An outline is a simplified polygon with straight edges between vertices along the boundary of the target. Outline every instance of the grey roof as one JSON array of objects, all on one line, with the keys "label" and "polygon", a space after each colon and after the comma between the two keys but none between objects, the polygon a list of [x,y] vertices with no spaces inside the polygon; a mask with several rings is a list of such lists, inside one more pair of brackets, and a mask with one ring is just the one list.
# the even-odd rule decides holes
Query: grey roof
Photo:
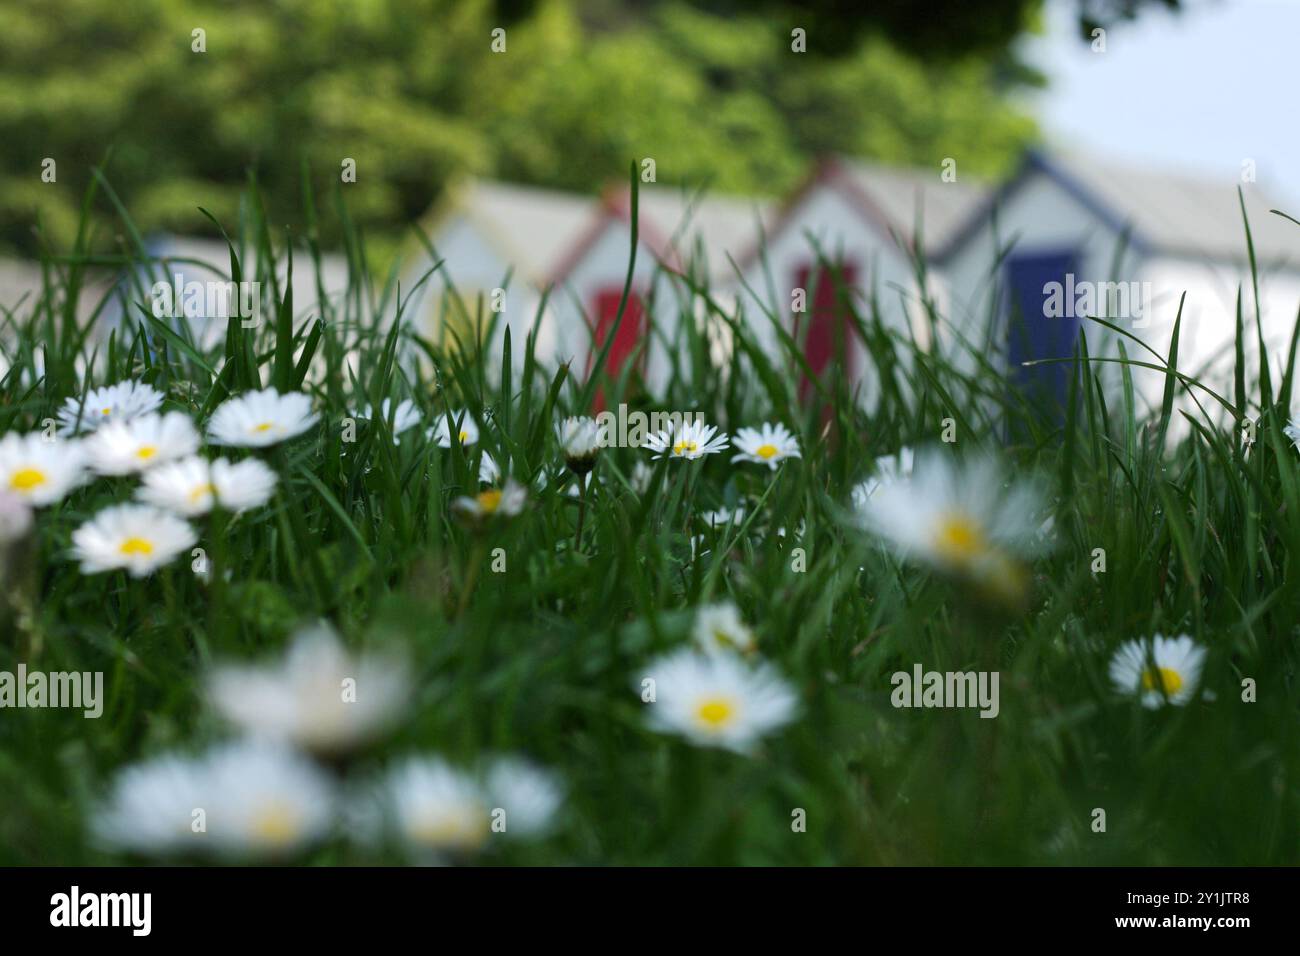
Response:
[{"label": "grey roof", "polygon": [[593,198],[533,187],[482,180],[470,180],[452,192],[451,210],[468,218],[501,253],[503,259],[520,271],[521,277],[540,284],[545,282],[597,215],[597,204]]},{"label": "grey roof", "polygon": [[927,249],[936,249],[946,244],[993,191],[986,181],[958,170],[957,180],[950,182],[942,181],[939,168],[927,169],[893,167],[862,160],[839,157],[836,163],[851,184],[868,199],[883,216],[888,226],[911,246],[915,240],[914,232],[919,222],[921,239]]},{"label": "grey roof", "polygon": [[[1256,183],[1241,183],[1237,173],[1220,177],[1126,164],[1079,150],[1049,152],[1030,151],[1020,174],[1002,188],[999,196],[1006,197],[1033,175],[1044,174],[1065,188],[1117,230],[1130,229],[1134,241],[1154,253],[1240,263],[1248,260],[1247,245],[1237,189],[1241,186],[1257,259],[1262,263],[1300,265],[1300,227],[1268,211],[1280,207]],[[987,215],[992,204],[988,204],[967,222],[955,239],[957,244]]]}]

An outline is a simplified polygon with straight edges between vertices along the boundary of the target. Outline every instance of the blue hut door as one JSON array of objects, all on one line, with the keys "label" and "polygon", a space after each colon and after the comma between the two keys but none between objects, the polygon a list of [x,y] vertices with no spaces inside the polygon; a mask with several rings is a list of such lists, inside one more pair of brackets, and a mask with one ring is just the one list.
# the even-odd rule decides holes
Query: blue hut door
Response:
[{"label": "blue hut door", "polygon": [[1006,264],[1008,380],[1010,384],[1051,417],[1059,417],[1066,404],[1072,364],[1054,363],[1026,367],[1020,363],[1033,360],[1069,358],[1073,355],[1081,318],[1075,314],[1073,297],[1065,293],[1073,289],[1077,252],[1069,251],[1015,255]]}]

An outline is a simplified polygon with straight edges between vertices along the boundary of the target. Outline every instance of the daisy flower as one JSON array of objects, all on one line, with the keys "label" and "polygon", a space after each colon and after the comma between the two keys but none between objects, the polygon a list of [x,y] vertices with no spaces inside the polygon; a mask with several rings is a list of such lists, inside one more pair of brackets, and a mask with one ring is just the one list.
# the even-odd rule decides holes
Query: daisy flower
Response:
[{"label": "daisy flower", "polygon": [[768,466],[770,470],[775,470],[785,459],[801,457],[797,440],[782,423],[764,423],[759,429],[747,428],[739,429],[733,439],[733,447],[741,453],[732,457],[733,462],[751,462]]},{"label": "daisy flower", "polygon": [[[404,432],[419,425],[422,419],[422,415],[417,405],[410,398],[399,402],[394,412],[391,399],[387,398],[381,402],[379,417],[385,422],[392,422],[392,432],[395,443],[400,444],[400,435]],[[372,406],[363,414],[354,412],[354,417],[370,421],[374,421],[376,417]]]},{"label": "daisy flower", "polygon": [[604,446],[606,438],[605,432],[594,419],[587,417],[569,417],[563,421],[558,430],[559,441],[568,466],[575,474],[584,475],[591,471],[595,466],[597,454],[600,448]]},{"label": "daisy flower", "polygon": [[125,768],[118,773],[106,798],[91,816],[90,829],[96,843],[105,848],[154,856],[208,851],[210,847],[206,815],[211,806],[211,789],[207,784],[202,760],[172,755],[165,755]]},{"label": "daisy flower", "polygon": [[727,449],[729,440],[726,433],[718,433],[715,426],[706,425],[692,419],[647,437],[645,446],[658,453],[651,457],[658,459],[664,456],[692,460]]},{"label": "daisy flower", "polygon": [[1025,572],[1018,560],[1042,550],[1044,542],[1038,533],[1045,508],[1036,488],[1024,482],[1008,485],[998,464],[989,458],[961,464],[945,453],[931,452],[918,458],[913,474],[880,484],[856,512],[860,524],[890,544],[903,559],[925,562],[942,571],[970,578],[1006,599],[1019,599],[1026,585]]},{"label": "daisy flower", "polygon": [[336,800],[331,781],[307,759],[289,750],[251,740],[227,745],[196,758],[163,757],[121,771],[106,800],[92,818],[91,828],[101,846],[158,855],[176,852],[201,853],[240,857],[279,857],[312,844],[328,834],[335,816]]},{"label": "daisy flower", "polygon": [[903,447],[897,454],[878,457],[875,461],[875,473],[854,487],[851,492],[851,503],[857,509],[865,508],[867,502],[883,484],[911,477],[914,464],[914,451],[909,447]]},{"label": "daisy flower", "polygon": [[209,834],[215,852],[236,856],[282,856],[326,838],[335,820],[336,798],[331,780],[306,758],[289,749],[264,742],[249,740],[223,746],[208,756],[205,767],[206,801]]},{"label": "daisy flower", "polygon": [[504,836],[525,838],[541,836],[551,827],[564,799],[564,791],[554,774],[517,757],[499,757],[490,762],[484,775],[484,788],[492,809],[504,811],[502,822]]},{"label": "daisy flower", "polygon": [[194,530],[186,521],[166,511],[147,505],[124,504],[106,507],[72,533],[73,556],[81,561],[81,572],[89,574],[124,568],[132,577],[144,577],[170,562],[193,546],[197,540]]},{"label": "daisy flower", "polygon": [[756,650],[757,646],[754,634],[743,621],[736,606],[729,602],[700,607],[696,612],[692,634],[696,646],[703,651],[737,651],[747,653]]},{"label": "daisy flower", "polygon": [[454,424],[454,434],[459,444],[463,446],[472,445],[478,441],[480,433],[476,422],[466,409],[450,410],[439,417],[436,425],[427,433],[438,446],[450,449],[453,435],[452,427],[448,425],[448,416]]},{"label": "daisy flower", "polygon": [[454,514],[472,524],[482,522],[495,517],[513,517],[521,513],[527,500],[527,490],[511,478],[500,488],[492,488],[479,492],[475,497],[461,496],[454,500],[451,506]]},{"label": "daisy flower", "polygon": [[687,649],[659,659],[646,668],[643,676],[653,680],[655,698],[651,706],[650,726],[657,731],[679,735],[697,746],[725,748],[740,753],[752,753],[761,737],[792,721],[797,713],[797,699],[790,685],[766,663],[753,667],[736,655],[703,654]]},{"label": "daisy flower", "polygon": [[1112,658],[1109,669],[1110,679],[1119,693],[1139,695],[1144,708],[1155,709],[1166,703],[1182,706],[1194,698],[1207,651],[1186,634],[1170,639],[1156,633],[1152,641],[1130,641],[1121,646]]},{"label": "daisy flower", "polygon": [[58,413],[59,434],[70,435],[82,430],[91,431],[111,422],[127,420],[157,411],[163,402],[164,395],[150,385],[132,380],[126,380],[115,384],[90,390],[83,399],[74,397],[67,398]]},{"label": "daisy flower", "polygon": [[186,516],[206,514],[217,502],[225,510],[237,513],[266,504],[274,493],[277,477],[273,470],[256,458],[234,463],[222,457],[210,462],[197,456],[166,463],[144,473],[137,497],[144,502]]},{"label": "daisy flower", "polygon": [[316,754],[334,754],[350,751],[376,738],[405,711],[409,686],[403,662],[395,658],[350,654],[330,627],[323,623],[298,631],[282,660],[262,665],[223,664],[214,668],[206,680],[207,697],[217,713],[249,735],[287,743]]},{"label": "daisy flower", "polygon": [[310,396],[300,392],[279,393],[274,387],[263,390],[248,392],[225,401],[216,409],[208,425],[208,441],[213,444],[241,447],[267,447],[302,434],[314,425],[318,417],[312,410]]},{"label": "daisy flower", "polygon": [[161,415],[154,413],[106,424],[85,440],[85,448],[91,467],[102,475],[123,475],[144,471],[163,462],[192,455],[200,446],[200,436],[189,416],[180,412],[170,412]]},{"label": "daisy flower", "polygon": [[494,484],[498,482],[501,476],[500,468],[491,454],[484,450],[481,455],[478,472],[478,479],[481,484]]},{"label": "daisy flower", "polygon": [[360,810],[361,829],[373,839],[394,835],[410,849],[427,853],[465,853],[480,849],[491,833],[491,802],[484,787],[476,776],[435,757],[417,757],[405,760],[388,771],[378,784],[367,805]]},{"label": "daisy flower", "polygon": [[82,442],[73,440],[52,440],[39,432],[25,434],[9,433],[0,438],[0,489],[15,495],[35,508],[55,503],[86,480],[85,450]]}]

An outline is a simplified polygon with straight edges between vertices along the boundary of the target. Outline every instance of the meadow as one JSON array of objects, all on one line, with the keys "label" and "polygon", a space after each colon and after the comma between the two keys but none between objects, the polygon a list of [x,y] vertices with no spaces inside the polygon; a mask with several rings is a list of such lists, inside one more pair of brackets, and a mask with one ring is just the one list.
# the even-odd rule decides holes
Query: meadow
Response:
[{"label": "meadow", "polygon": [[[781,332],[779,356],[764,352],[753,330],[781,319],[757,294],[729,307],[686,276],[671,375],[653,394],[628,375],[537,362],[532,338],[492,350],[382,325],[415,291],[373,274],[344,204],[304,198],[294,270],[318,270],[317,217],[332,216],[345,235],[352,282],[320,315],[297,310],[269,265],[285,247],[251,187],[230,236],[230,279],[259,281],[273,314],[256,327],[232,320],[214,348],[151,312],[144,283],[125,290],[130,317],[104,338],[78,312],[96,267],[164,273],[101,178],[85,205],[117,209],[122,253],[107,257],[85,226],[71,248],[48,250],[44,291],[2,317],[0,484],[4,484],[0,672],[103,672],[102,715],[51,706],[0,709],[0,864],[218,862],[670,865],[1293,864],[1300,861],[1300,747],[1296,679],[1300,596],[1289,555],[1300,543],[1300,466],[1288,432],[1296,353],[1268,355],[1243,288],[1232,387],[1212,390],[1155,353],[1117,324],[1115,356],[1077,355],[1066,408],[1057,418],[1007,388],[1004,373],[980,344],[954,342],[946,318],[924,302],[939,350],[884,329],[871,299],[855,303],[852,332],[870,346],[881,399],[867,410],[840,369],[799,397],[806,366],[797,340]],[[897,673],[997,673],[997,716],[969,707],[899,706]],[[635,448],[604,441],[590,415],[603,407],[698,413],[714,434],[679,428]],[[1143,408],[1126,365],[1165,374],[1163,402]],[[699,315],[728,332],[733,348],[717,369]],[[481,302],[458,302],[474,322],[494,321]],[[1205,414],[1184,416],[1177,400],[1195,396]]]}]

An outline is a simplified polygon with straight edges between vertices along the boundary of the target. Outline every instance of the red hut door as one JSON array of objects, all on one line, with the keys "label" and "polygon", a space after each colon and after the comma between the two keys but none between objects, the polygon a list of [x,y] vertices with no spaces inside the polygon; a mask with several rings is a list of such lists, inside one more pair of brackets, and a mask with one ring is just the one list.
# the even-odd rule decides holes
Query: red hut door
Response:
[{"label": "red hut door", "polygon": [[[629,297],[623,318],[611,347],[603,373],[612,379],[622,374],[625,364],[640,342],[644,331],[644,310],[640,296],[632,292]],[[623,289],[621,285],[603,288],[594,295],[591,312],[595,322],[595,332],[592,352],[589,358],[588,367],[589,373],[594,364],[596,356],[603,347],[617,317]],[[605,407],[603,389],[598,389],[596,396],[596,409],[601,411]]]},{"label": "red hut door", "polygon": [[[807,313],[795,313],[795,337],[797,342],[803,334],[803,321],[807,320],[807,333],[803,343],[805,357],[814,374],[821,377],[837,354],[842,355],[847,375],[852,373],[848,331],[850,323],[847,304],[848,289],[856,285],[857,266],[842,264],[836,270],[818,264],[814,277],[813,265],[804,266],[797,270],[795,285],[813,298]],[[804,376],[800,386],[800,398],[806,398],[812,391],[812,383]]]}]

